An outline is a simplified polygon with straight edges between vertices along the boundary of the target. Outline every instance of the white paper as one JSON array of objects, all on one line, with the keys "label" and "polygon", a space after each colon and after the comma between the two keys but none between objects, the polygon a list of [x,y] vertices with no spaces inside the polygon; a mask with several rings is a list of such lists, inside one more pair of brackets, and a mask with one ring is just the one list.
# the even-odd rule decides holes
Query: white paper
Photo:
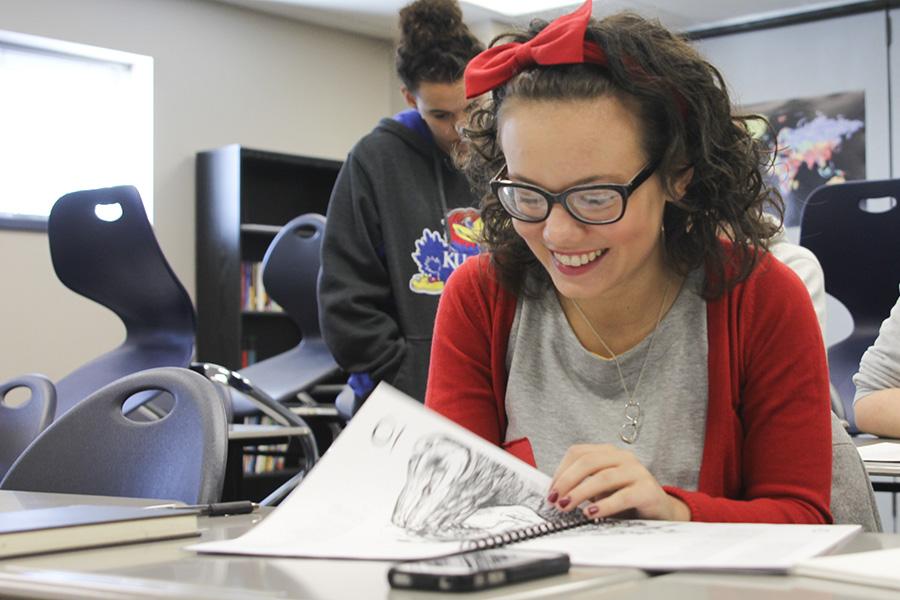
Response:
[{"label": "white paper", "polygon": [[[466,548],[466,541],[559,519],[560,513],[545,501],[551,478],[497,447],[420,405],[386,384],[380,385],[306,478],[271,515],[238,539],[200,544],[188,547],[199,552],[275,556],[398,560],[443,556]],[[522,547],[549,548],[569,552],[573,564],[633,567],[662,570],[701,569],[785,570],[800,560],[816,556],[861,529],[857,526],[828,526],[680,523],[613,520],[516,544]]]},{"label": "white paper", "polygon": [[892,442],[880,442],[872,444],[858,447],[858,451],[863,461],[870,462],[900,462],[900,443]]},{"label": "white paper", "polygon": [[898,568],[900,564],[900,547],[882,550],[853,553],[815,558],[802,562],[795,567],[794,575],[817,577],[866,585],[870,585],[900,589],[900,572]]},{"label": "white paper", "polygon": [[517,544],[517,547],[563,551],[569,553],[572,564],[596,566],[627,567],[661,571],[694,570],[786,571],[800,561],[822,554],[862,529],[857,525],[797,525],[679,522],[630,520],[590,525]]},{"label": "white paper", "polygon": [[238,539],[191,546],[197,551],[236,554],[399,560],[440,556],[462,550],[464,541],[543,521],[557,513],[545,500],[551,478],[483,439],[429,410],[384,383],[377,388],[304,481],[265,520]]}]

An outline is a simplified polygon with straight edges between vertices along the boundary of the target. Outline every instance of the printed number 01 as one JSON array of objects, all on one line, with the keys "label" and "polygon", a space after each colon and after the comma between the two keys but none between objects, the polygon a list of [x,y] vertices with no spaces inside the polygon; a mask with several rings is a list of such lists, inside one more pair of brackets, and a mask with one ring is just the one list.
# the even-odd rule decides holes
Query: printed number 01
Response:
[{"label": "printed number 01", "polygon": [[405,428],[405,426],[398,427],[396,423],[390,418],[386,418],[379,421],[373,429],[371,436],[373,445],[380,447],[389,446],[392,451],[399,440],[401,435]]}]

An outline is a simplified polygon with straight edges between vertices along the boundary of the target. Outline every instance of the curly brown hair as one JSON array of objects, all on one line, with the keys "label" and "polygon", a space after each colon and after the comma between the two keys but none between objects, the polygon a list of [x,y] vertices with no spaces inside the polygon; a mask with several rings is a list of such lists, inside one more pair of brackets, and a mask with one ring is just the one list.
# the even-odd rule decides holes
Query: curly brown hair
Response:
[{"label": "curly brown hair", "polygon": [[[498,139],[498,118],[507,99],[548,100],[583,100],[613,95],[635,108],[642,126],[642,146],[648,158],[660,160],[657,172],[668,195],[675,198],[673,186],[678,177],[693,167],[693,175],[682,199],[667,203],[663,217],[666,263],[682,276],[705,263],[708,275],[702,293],[708,299],[717,297],[750,274],[767,242],[781,225],[762,216],[767,207],[783,216],[783,204],[779,193],[766,184],[763,175],[774,159],[771,149],[750,133],[750,122],[766,120],[760,115],[734,115],[724,79],[716,68],[701,57],[691,45],[656,22],[625,11],[590,23],[585,38],[598,44],[608,56],[608,67],[590,64],[529,67],[492,92],[491,100],[472,113],[465,133],[475,151],[468,153],[463,167],[476,190],[482,193],[483,244],[491,253],[500,283],[514,293],[526,292],[525,281],[550,282],[536,258],[512,227],[512,219],[490,192],[489,181],[505,163]],[[505,34],[491,42],[528,41],[548,25],[545,21],[533,21],[528,31]],[[719,239],[724,236],[732,242],[733,252],[726,252]],[[528,272],[539,274],[538,278],[527,278]]]},{"label": "curly brown hair", "polygon": [[396,50],[395,64],[398,75],[409,91],[415,92],[421,82],[452,83],[461,80],[467,62],[484,49],[484,45],[475,37],[463,22],[462,12],[456,0],[418,0],[403,7],[399,13],[401,39]]}]

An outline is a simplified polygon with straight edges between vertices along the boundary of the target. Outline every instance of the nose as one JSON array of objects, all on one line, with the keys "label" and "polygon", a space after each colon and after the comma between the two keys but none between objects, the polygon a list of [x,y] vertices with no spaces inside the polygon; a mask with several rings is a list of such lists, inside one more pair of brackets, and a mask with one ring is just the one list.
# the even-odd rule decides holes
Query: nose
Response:
[{"label": "nose", "polygon": [[453,132],[457,137],[461,137],[467,122],[466,115],[463,113],[454,115],[453,120]]},{"label": "nose", "polygon": [[552,246],[563,246],[566,244],[578,239],[583,233],[585,225],[579,222],[572,217],[561,204],[556,203],[552,206],[550,214],[545,221],[542,234],[545,242]]}]

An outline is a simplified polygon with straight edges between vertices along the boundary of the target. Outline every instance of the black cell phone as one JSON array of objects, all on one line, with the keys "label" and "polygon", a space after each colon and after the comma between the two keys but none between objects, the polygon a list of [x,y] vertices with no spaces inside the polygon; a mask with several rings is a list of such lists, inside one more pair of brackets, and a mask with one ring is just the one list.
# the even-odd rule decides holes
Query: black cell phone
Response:
[{"label": "black cell phone", "polygon": [[450,592],[474,591],[569,572],[570,558],[566,553],[554,552],[496,549],[469,552],[436,559],[403,562],[393,565],[388,572],[389,583],[393,588],[431,590]]}]

